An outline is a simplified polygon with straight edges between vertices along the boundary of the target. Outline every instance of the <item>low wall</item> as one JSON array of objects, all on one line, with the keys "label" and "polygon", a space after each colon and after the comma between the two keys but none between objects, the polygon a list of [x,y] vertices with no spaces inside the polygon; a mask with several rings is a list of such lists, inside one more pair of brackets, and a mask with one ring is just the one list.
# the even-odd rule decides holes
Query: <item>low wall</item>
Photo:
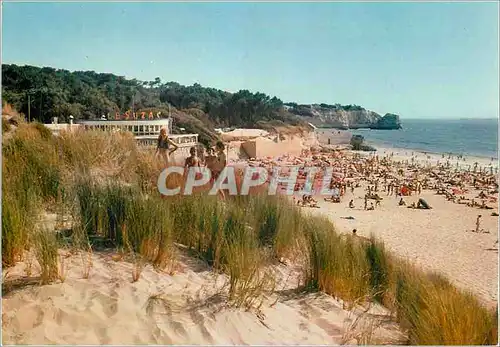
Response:
[{"label": "low wall", "polygon": [[52,124],[44,124],[48,129],[52,131],[53,134],[57,136],[62,131],[75,131],[79,129],[80,129],[80,125],[78,124],[60,123],[56,124],[50,123]]},{"label": "low wall", "polygon": [[270,140],[266,138],[259,138],[254,140],[243,142],[241,145],[242,149],[246,152],[249,157],[253,158],[276,157],[280,156],[284,154],[296,155],[300,155],[304,147],[302,142],[304,141],[299,137],[292,137],[277,142]]}]

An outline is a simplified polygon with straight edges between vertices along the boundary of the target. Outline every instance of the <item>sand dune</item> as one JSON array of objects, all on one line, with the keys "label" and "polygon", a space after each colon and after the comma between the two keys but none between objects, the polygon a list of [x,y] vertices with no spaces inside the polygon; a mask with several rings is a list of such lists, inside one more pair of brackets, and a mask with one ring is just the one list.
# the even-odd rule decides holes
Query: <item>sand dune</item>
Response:
[{"label": "sand dune", "polygon": [[[375,342],[393,342],[402,337],[394,323],[387,323],[387,312],[378,306],[365,315],[359,310],[347,311],[342,308],[342,303],[324,294],[295,294],[296,278],[289,275],[294,272],[283,264],[275,268],[277,276],[281,279],[279,297],[273,295],[266,300],[259,311],[228,307],[223,285],[226,279],[224,275],[215,275],[201,263],[184,256],[180,257],[174,274],[158,272],[149,266],[145,267],[138,282],[131,283],[133,264],[122,261],[113,261],[110,255],[92,255],[93,266],[88,279],[82,278],[83,270],[81,257],[73,255],[65,259],[66,279],[64,283],[41,286],[37,285],[27,286],[21,289],[3,288],[7,292],[3,299],[3,343],[8,344],[337,344],[345,342],[357,342],[356,338]],[[7,276],[7,284],[23,274],[24,265],[18,264]],[[368,340],[368,335],[374,335]]]}]

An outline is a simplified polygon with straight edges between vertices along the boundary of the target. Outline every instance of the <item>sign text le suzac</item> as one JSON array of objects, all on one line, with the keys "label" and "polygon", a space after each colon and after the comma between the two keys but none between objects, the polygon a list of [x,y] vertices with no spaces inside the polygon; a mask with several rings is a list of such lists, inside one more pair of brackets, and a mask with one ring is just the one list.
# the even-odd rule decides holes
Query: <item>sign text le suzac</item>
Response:
[{"label": "sign text le suzac", "polygon": [[147,113],[145,112],[134,112],[128,111],[124,113],[126,114],[120,115],[119,113],[115,113],[115,115],[114,119],[117,120],[127,120],[152,119],[160,119],[161,113],[162,112],[158,112],[155,114],[152,112]]}]

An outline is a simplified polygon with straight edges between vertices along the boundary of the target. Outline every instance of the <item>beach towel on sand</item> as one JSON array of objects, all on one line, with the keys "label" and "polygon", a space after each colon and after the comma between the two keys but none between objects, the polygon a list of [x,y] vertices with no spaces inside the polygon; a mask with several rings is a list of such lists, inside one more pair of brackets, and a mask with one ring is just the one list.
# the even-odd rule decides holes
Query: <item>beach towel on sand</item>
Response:
[{"label": "beach towel on sand", "polygon": [[431,209],[430,205],[423,199],[421,197],[418,202],[418,204],[419,208],[426,209]]}]

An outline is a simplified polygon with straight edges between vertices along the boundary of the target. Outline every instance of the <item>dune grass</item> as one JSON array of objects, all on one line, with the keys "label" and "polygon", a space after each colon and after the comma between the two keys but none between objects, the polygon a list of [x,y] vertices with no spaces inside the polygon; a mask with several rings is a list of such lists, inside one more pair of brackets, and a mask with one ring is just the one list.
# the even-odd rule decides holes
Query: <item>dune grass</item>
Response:
[{"label": "dune grass", "polygon": [[[229,299],[234,305],[248,308],[260,305],[264,294],[274,290],[274,279],[268,270],[275,260],[285,257],[303,265],[304,285],[311,290],[319,290],[341,299],[349,306],[375,301],[390,309],[406,333],[410,344],[497,344],[497,313],[484,308],[474,296],[456,288],[442,277],[420,271],[405,261],[394,257],[385,250],[382,243],[373,238],[369,241],[339,233],[327,218],[307,216],[285,198],[260,195],[241,197],[228,197],[222,202],[218,197],[205,195],[202,190],[192,196],[176,196],[163,198],[156,192],[156,179],[161,167],[151,154],[138,149],[130,136],[85,132],[63,134],[58,138],[50,137],[41,125],[21,123],[3,149],[2,260],[3,266],[11,266],[21,260],[26,250],[34,250],[45,284],[58,277],[57,244],[54,233],[36,229],[39,214],[48,206],[63,200],[73,215],[73,241],[87,251],[98,251],[100,246],[109,247],[132,254],[136,262],[132,280],[137,281],[145,261],[160,269],[175,260],[175,244],[182,244],[216,271],[227,273],[229,282]],[[180,177],[169,176],[168,187],[180,184]],[[83,274],[88,277],[89,268]]]},{"label": "dune grass", "polygon": [[2,133],[5,133],[11,130],[11,125],[6,118],[2,117]]},{"label": "dune grass", "polygon": [[32,242],[34,249],[35,256],[40,266],[41,270],[40,278],[42,284],[47,284],[61,278],[61,275],[59,270],[58,253],[58,244],[55,233],[49,230],[38,230],[32,234]]},{"label": "dune grass", "polygon": [[109,175],[115,177],[132,173],[137,154],[137,150],[132,135],[128,133],[109,133],[97,131],[87,131],[79,129],[71,132],[62,131],[56,140],[62,154],[62,158],[68,169],[76,169],[87,174],[92,169],[106,170]]},{"label": "dune grass", "polygon": [[370,292],[369,279],[369,265],[367,257],[365,255],[364,246],[349,236],[344,237],[336,233],[335,229],[331,222],[325,218],[317,217],[310,217],[304,222],[304,227],[308,243],[309,265],[306,274],[306,287],[320,290],[351,303],[361,300],[365,301]]},{"label": "dune grass", "polygon": [[37,127],[20,124],[14,137],[9,140],[3,147],[2,180],[2,263],[6,266],[14,265],[16,261],[19,261],[24,251],[29,249],[29,232],[33,230],[38,217],[39,208],[43,202],[48,203],[54,201],[57,196],[61,181],[61,177],[52,142],[41,135]]},{"label": "dune grass", "polygon": [[6,194],[4,189],[2,200],[2,266],[13,266],[18,261],[22,260],[23,253],[29,246],[28,238],[29,233],[33,228],[35,221],[30,215],[26,215],[26,210],[22,208],[21,203],[13,197]]},{"label": "dune grass", "polygon": [[2,175],[6,176],[4,182],[7,190],[15,194],[30,194],[32,192],[45,201],[49,201],[55,199],[62,180],[56,147],[51,138],[46,138],[45,127],[41,126],[21,124],[18,128],[14,137],[3,146],[3,159],[7,162],[3,169],[5,170]]},{"label": "dune grass", "polygon": [[272,288],[274,283],[263,267],[267,259],[265,249],[259,246],[258,233],[248,223],[249,217],[239,205],[228,205],[226,209],[218,203],[216,197],[203,198],[199,196],[171,199],[162,199],[157,196],[146,196],[138,189],[133,189],[113,184],[101,186],[86,180],[79,182],[77,189],[77,199],[81,212],[79,229],[86,231],[88,237],[99,236],[113,242],[116,247],[138,255],[141,261],[146,261],[162,269],[174,258],[173,242],[184,244],[217,270],[229,274],[229,301],[239,306],[248,306],[254,303],[263,292]]},{"label": "dune grass", "polygon": [[457,345],[478,345],[482,344],[491,345],[496,344],[498,339],[498,331],[497,312],[492,312],[481,306],[477,299],[470,293],[458,289],[442,277],[424,273],[407,265],[400,268],[396,275],[396,299],[398,319],[402,327],[408,331],[408,344]]},{"label": "dune grass", "polygon": [[145,260],[150,262],[157,267],[164,268],[173,256],[172,225],[171,214],[165,203],[159,199],[131,199],[125,211],[124,232],[123,239],[125,244],[130,251],[141,254]]}]

